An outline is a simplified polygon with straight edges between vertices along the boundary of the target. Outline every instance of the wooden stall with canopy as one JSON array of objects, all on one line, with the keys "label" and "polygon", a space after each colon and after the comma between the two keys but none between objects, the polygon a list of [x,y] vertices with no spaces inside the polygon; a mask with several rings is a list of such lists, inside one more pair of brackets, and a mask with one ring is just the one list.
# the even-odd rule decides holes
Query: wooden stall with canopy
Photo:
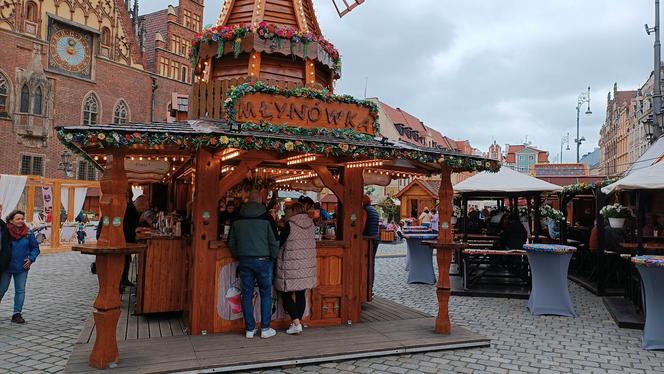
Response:
[{"label": "wooden stall with canopy", "polygon": [[[96,341],[90,355],[90,365],[103,369],[119,360],[115,333],[121,304],[117,293],[125,253],[146,251],[146,246],[126,244],[121,225],[126,202],[125,192],[129,182],[124,169],[127,158],[171,161],[170,168],[160,182],[168,187],[171,209],[190,205],[192,226],[190,244],[185,246],[183,305],[184,321],[191,335],[240,331],[244,328],[241,316],[226,296],[229,285],[233,280],[236,263],[225,241],[217,239],[217,202],[249,185],[262,187],[266,192],[272,188],[301,190],[327,188],[338,198],[336,238],[318,241],[318,285],[308,296],[310,314],[304,319],[311,327],[359,323],[362,304],[371,298],[370,242],[362,236],[362,197],[365,178],[377,174],[389,179],[440,174],[442,179],[438,261],[440,274],[437,285],[438,313],[434,329],[437,333],[450,334],[451,328],[448,312],[450,251],[453,235],[449,223],[452,210],[451,172],[496,170],[500,167],[496,161],[429,148],[395,144],[380,136],[377,119],[378,108],[371,102],[333,94],[333,82],[339,75],[339,52],[321,36],[311,1],[279,1],[290,6],[278,6],[277,2],[256,0],[253,5],[230,1],[225,3],[218,26],[201,33],[193,43],[192,58],[195,68],[195,80],[190,97],[190,120],[186,122],[58,127],[58,136],[65,145],[99,165],[104,171],[101,181],[102,233],[97,245],[76,248],[82,252],[96,255],[100,290],[95,303]],[[272,326],[283,327],[288,323],[278,315]],[[273,20],[281,20],[285,24],[275,25]]]}]

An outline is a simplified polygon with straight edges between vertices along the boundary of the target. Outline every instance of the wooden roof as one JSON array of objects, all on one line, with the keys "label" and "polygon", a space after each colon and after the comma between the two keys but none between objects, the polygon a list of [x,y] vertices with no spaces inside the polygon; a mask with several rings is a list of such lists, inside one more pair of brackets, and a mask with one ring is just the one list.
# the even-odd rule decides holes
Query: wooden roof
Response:
[{"label": "wooden roof", "polygon": [[433,199],[438,199],[441,182],[441,179],[422,179],[418,178],[415,179],[396,194],[394,197],[399,198],[408,192],[412,188],[417,185],[421,187],[425,191],[431,195]]},{"label": "wooden roof", "polygon": [[455,171],[474,170],[496,170],[500,167],[496,161],[437,149],[391,141],[353,132],[344,129],[334,130],[315,129],[311,130],[289,127],[274,127],[266,128],[259,125],[244,124],[241,129],[234,131],[227,122],[211,120],[194,120],[185,122],[167,123],[162,122],[148,123],[61,126],[56,127],[60,140],[72,150],[88,155],[102,155],[108,153],[110,149],[125,148],[128,154],[139,154],[148,150],[154,153],[163,152],[174,152],[189,153],[203,147],[220,149],[229,148],[251,151],[268,151],[293,154],[314,153],[329,157],[341,162],[364,160],[385,160],[396,169],[406,170],[414,168],[427,173],[433,173],[440,169],[439,162],[443,161]]},{"label": "wooden roof", "polygon": [[250,24],[256,27],[260,22],[264,22],[293,27],[299,31],[312,33],[319,36],[322,34],[316,16],[312,0],[227,0],[224,4],[217,22],[217,26],[227,26],[237,24]]}]

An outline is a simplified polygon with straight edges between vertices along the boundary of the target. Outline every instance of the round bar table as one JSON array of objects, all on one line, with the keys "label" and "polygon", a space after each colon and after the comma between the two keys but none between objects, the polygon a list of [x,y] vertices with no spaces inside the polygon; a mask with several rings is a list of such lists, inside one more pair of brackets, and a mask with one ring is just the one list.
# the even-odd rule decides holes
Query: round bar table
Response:
[{"label": "round bar table", "polygon": [[571,246],[548,244],[525,244],[523,248],[527,254],[531,270],[532,286],[527,306],[533,315],[545,315],[576,316],[569,293],[567,277],[570,260],[576,248]]},{"label": "round bar table", "polygon": [[650,256],[646,255],[633,257],[632,261],[636,266],[641,276],[643,289],[644,299],[645,320],[644,333],[642,339],[642,348],[649,350],[655,350],[664,349],[664,299],[662,296],[661,288],[664,283],[664,256]]},{"label": "round bar table", "polygon": [[416,283],[431,284],[436,284],[436,278],[433,265],[433,248],[422,242],[426,240],[436,240],[439,235],[431,233],[419,233],[417,234],[403,234],[407,242],[406,269],[408,272],[408,284]]}]

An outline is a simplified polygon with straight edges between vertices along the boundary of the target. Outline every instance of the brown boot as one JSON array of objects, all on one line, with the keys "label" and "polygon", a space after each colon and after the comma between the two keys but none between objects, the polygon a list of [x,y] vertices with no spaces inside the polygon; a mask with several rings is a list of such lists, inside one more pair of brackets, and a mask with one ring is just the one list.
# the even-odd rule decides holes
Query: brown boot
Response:
[{"label": "brown boot", "polygon": [[24,324],[25,322],[25,321],[20,313],[17,313],[12,316],[11,322],[20,324]]}]

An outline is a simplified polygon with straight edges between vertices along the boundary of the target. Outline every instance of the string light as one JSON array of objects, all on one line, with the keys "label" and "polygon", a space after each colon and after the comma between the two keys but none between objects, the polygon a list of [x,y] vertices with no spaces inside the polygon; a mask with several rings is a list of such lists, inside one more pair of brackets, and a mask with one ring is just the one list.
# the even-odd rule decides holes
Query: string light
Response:
[{"label": "string light", "polygon": [[347,169],[348,168],[360,168],[373,167],[382,166],[384,161],[380,160],[375,160],[373,161],[366,161],[350,162],[346,164]]},{"label": "string light", "polygon": [[233,149],[228,149],[223,152],[221,156],[221,161],[225,161],[239,156],[240,154],[241,153],[237,150]]},{"label": "string light", "polygon": [[318,157],[314,154],[301,154],[303,155],[299,155],[287,158],[286,163],[288,166],[293,165],[310,162],[315,161]]},{"label": "string light", "polygon": [[312,172],[309,172],[305,174],[297,175],[276,180],[275,182],[277,183],[281,183],[293,181],[296,181],[304,179],[312,178],[316,176],[316,173]]},{"label": "string light", "polygon": [[426,174],[410,172],[394,171],[390,170],[372,169],[366,169],[365,171],[368,173],[374,174],[387,175],[393,176],[398,178],[417,177],[422,177],[426,176]]},{"label": "string light", "polygon": [[226,166],[222,168],[221,171],[222,174],[227,172],[230,171],[234,171],[236,167]]}]

